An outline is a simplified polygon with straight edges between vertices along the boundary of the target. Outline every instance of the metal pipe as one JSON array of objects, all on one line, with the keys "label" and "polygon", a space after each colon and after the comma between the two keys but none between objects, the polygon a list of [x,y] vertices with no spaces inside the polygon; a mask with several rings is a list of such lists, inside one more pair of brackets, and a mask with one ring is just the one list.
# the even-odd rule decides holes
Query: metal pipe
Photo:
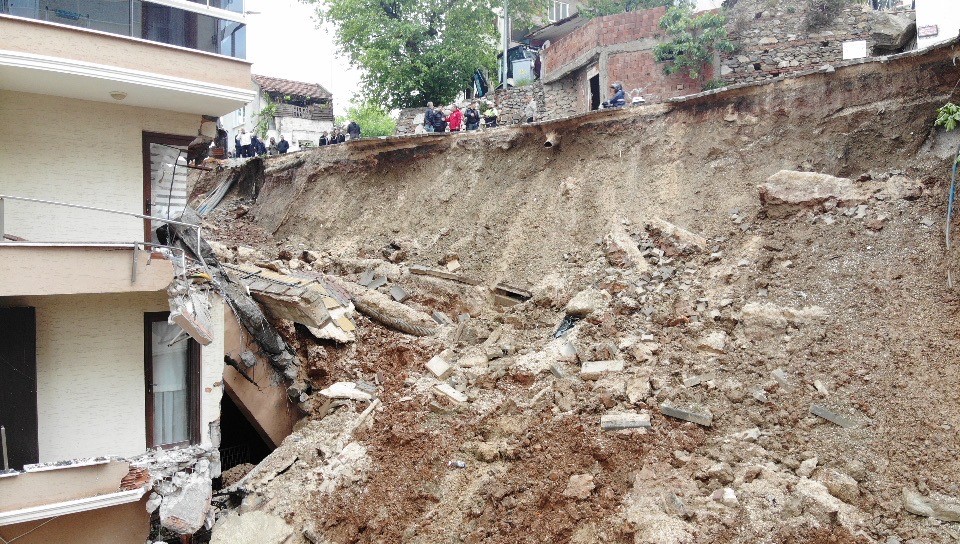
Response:
[{"label": "metal pipe", "polygon": [[88,210],[134,217],[192,228],[199,228],[201,226],[168,219],[147,215],[95,207],[33,198],[11,196],[9,195],[0,195],[0,201],[6,199],[37,203],[54,205]]},{"label": "metal pipe", "polygon": [[544,148],[550,149],[559,147],[560,141],[560,136],[558,133],[552,132],[547,134],[544,144]]},{"label": "metal pipe", "polygon": [[7,445],[6,431],[4,426],[0,425],[0,442],[2,445],[3,467],[4,471],[9,470],[8,452]]},{"label": "metal pipe", "polygon": [[508,6],[509,0],[504,0],[504,11],[503,16],[504,22],[503,35],[503,54],[502,77],[502,87],[505,91],[507,88],[508,70],[508,57],[509,45],[511,40],[510,31],[510,26]]},{"label": "metal pipe", "polygon": [[2,242],[4,238],[4,199],[0,197],[0,242]]}]

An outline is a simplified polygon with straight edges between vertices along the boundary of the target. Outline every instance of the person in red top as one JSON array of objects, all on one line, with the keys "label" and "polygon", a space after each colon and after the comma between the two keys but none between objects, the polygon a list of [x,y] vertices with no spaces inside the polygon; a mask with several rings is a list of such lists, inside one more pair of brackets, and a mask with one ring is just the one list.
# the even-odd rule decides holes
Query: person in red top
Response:
[{"label": "person in red top", "polygon": [[452,113],[451,113],[448,118],[449,127],[451,132],[460,131],[462,126],[463,118],[463,113],[455,103]]}]

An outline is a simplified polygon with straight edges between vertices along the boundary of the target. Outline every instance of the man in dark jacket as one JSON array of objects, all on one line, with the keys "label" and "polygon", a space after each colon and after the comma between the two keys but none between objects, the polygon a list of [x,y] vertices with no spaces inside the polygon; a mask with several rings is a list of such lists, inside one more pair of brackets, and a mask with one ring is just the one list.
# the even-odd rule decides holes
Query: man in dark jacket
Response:
[{"label": "man in dark jacket", "polygon": [[352,119],[348,124],[346,129],[350,140],[355,140],[360,138],[361,131],[361,127]]},{"label": "man in dark jacket", "polygon": [[277,149],[280,154],[286,154],[289,149],[289,144],[281,134],[280,140],[277,144]]},{"label": "man in dark jacket", "polygon": [[473,102],[466,110],[464,116],[467,131],[477,130],[479,128],[480,118],[480,114],[476,102]]},{"label": "man in dark jacket", "polygon": [[446,118],[444,114],[439,107],[435,110],[434,114],[432,124],[433,122],[433,132],[440,133],[446,132]]},{"label": "man in dark jacket", "polygon": [[433,102],[428,102],[427,107],[424,113],[423,124],[424,128],[426,132],[431,133],[434,131],[433,126],[433,121],[435,113],[434,108]]},{"label": "man in dark jacket", "polygon": [[319,141],[319,146],[324,146],[329,144],[330,142],[327,130],[320,136]]}]

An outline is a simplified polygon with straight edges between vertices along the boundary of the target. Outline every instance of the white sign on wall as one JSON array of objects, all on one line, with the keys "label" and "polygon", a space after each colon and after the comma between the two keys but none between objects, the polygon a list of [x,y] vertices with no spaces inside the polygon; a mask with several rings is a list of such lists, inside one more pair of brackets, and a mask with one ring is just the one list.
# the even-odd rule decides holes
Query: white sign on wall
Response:
[{"label": "white sign on wall", "polygon": [[854,41],[847,41],[842,43],[842,52],[843,60],[847,60],[858,59],[867,57],[867,44],[866,40],[858,40]]}]

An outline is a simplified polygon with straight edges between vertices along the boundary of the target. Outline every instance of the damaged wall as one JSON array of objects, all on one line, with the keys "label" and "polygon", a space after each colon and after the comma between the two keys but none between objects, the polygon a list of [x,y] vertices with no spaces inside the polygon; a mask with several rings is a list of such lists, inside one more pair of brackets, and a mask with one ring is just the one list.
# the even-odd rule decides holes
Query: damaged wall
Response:
[{"label": "damaged wall", "polygon": [[[196,115],[49,96],[0,90],[0,133],[8,135],[16,141],[16,153],[9,152],[6,160],[0,162],[0,178],[4,181],[1,193],[141,213],[143,207],[142,131],[194,136],[201,120]],[[143,239],[143,224],[136,219],[90,211],[22,202],[8,202],[5,211],[5,232],[35,241],[139,241]]]},{"label": "damaged wall", "polygon": [[[32,297],[12,297],[0,299],[1,306],[33,306],[37,312],[37,371],[40,462],[47,462],[106,454],[127,456],[141,454],[146,448],[144,372],[144,313],[169,310],[166,292],[145,293]],[[223,342],[222,326],[216,326],[214,342],[202,348],[201,427],[203,443],[209,443],[209,423],[219,418],[219,401],[222,394]],[[223,305],[216,296],[213,306],[214,323],[223,323]]]}]

